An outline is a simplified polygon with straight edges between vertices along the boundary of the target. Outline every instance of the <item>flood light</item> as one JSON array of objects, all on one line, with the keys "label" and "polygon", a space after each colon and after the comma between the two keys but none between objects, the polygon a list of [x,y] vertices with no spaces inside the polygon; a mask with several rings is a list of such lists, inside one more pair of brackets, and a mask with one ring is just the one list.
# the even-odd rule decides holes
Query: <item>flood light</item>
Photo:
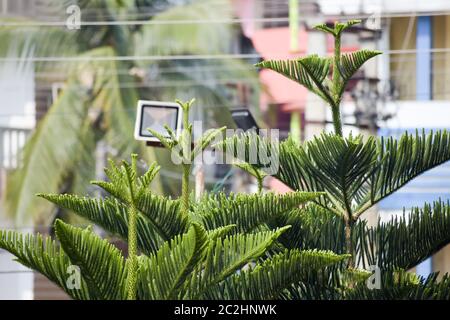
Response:
[{"label": "flood light", "polygon": [[235,110],[231,110],[231,115],[236,124],[238,128],[243,130],[246,131],[250,130],[254,130],[258,131],[259,127],[256,122],[253,116],[248,109],[233,109]]},{"label": "flood light", "polygon": [[157,138],[150,133],[147,129],[150,128],[168,138],[167,132],[163,125],[166,125],[173,130],[176,134],[178,136],[181,130],[182,113],[182,109],[177,103],[169,102],[153,101],[139,100],[138,103],[134,137],[138,140],[150,142],[160,142]]}]

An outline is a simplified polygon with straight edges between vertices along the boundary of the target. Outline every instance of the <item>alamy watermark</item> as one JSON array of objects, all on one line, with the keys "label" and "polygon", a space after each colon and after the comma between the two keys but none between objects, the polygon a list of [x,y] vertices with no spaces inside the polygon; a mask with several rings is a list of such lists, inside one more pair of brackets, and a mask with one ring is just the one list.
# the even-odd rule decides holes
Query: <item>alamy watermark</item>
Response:
[{"label": "alamy watermark", "polygon": [[368,267],[368,271],[372,272],[372,273],[366,281],[366,285],[369,290],[380,289],[381,289],[381,269],[376,265],[371,265]]},{"label": "alamy watermark", "polygon": [[79,30],[81,27],[81,10],[79,6],[77,5],[70,5],[70,6],[66,8],[66,13],[68,16],[66,20],[66,27],[70,30]]},{"label": "alamy watermark", "polygon": [[69,275],[66,281],[66,287],[71,290],[77,290],[81,289],[81,272],[79,267],[75,265],[71,265],[67,268],[66,273]]},{"label": "alamy watermark", "polygon": [[[257,133],[245,132],[241,129],[227,129],[225,132],[225,138],[237,137],[232,145],[224,146],[230,148],[214,148],[215,152],[211,153],[199,153],[191,162],[191,156],[194,151],[195,154],[195,147],[184,150],[181,143],[175,146],[171,151],[171,160],[176,165],[191,163],[195,165],[204,164],[208,165],[217,164],[234,164],[238,160],[244,161],[250,164],[256,165],[269,176],[277,173],[279,168],[279,129],[259,129]],[[204,133],[206,136],[210,131],[203,132],[203,125],[201,121],[193,121],[193,137],[199,137]],[[184,141],[184,146],[191,146],[193,141],[190,141],[190,135],[185,131],[180,134],[180,141]],[[210,145],[216,146],[223,140],[223,135],[217,135]]]}]

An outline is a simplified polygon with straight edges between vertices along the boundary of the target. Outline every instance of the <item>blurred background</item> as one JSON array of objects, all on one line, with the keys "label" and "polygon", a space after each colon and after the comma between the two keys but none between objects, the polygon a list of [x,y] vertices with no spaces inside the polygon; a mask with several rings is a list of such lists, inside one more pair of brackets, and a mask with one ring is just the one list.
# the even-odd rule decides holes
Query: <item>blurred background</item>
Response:
[{"label": "blurred background", "polygon": [[[311,29],[317,23],[332,23],[337,20],[360,19],[364,22],[343,35],[342,51],[351,51],[361,48],[382,50],[384,54],[372,60],[350,81],[342,107],[344,131],[368,135],[393,136],[422,127],[427,131],[450,127],[450,0],[436,0],[174,0],[0,0],[0,228],[52,234],[52,222],[58,217],[80,224],[86,223],[34,196],[37,192],[56,193],[66,192],[99,196],[101,191],[89,185],[91,179],[102,179],[107,158],[128,159],[131,152],[137,152],[145,162],[158,161],[162,167],[159,177],[151,186],[156,193],[178,196],[182,178],[179,169],[171,164],[168,152],[161,148],[151,148],[132,138],[137,101],[141,99],[167,101],[197,99],[191,120],[202,120],[204,129],[222,126],[237,127],[229,112],[234,109],[249,109],[261,128],[279,128],[282,140],[290,134],[299,141],[306,140],[323,130],[332,130],[331,114],[324,103],[295,83],[269,70],[257,71],[252,65],[263,59],[287,59],[314,53],[325,56],[332,53],[333,41],[328,35]],[[423,175],[378,205],[367,220],[387,219],[412,206],[422,206],[424,202],[450,198],[450,164],[444,164]],[[11,256],[0,250],[0,299],[44,299],[65,298],[64,294],[41,277],[11,261]],[[241,170],[227,165],[210,165],[195,169],[192,176],[193,187],[200,173],[206,190],[216,192],[220,190],[250,192],[256,190],[255,182]],[[417,268],[416,273],[425,275],[433,271],[450,271],[450,248],[445,248]],[[281,193],[289,190],[274,179],[267,179],[265,187]]]}]

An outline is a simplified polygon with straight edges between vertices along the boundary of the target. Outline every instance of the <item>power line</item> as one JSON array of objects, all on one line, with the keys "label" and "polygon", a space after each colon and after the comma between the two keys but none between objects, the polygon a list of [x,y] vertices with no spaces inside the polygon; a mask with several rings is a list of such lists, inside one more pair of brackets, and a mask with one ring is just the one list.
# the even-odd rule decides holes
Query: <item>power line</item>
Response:
[{"label": "power line", "polygon": [[[36,115],[57,116],[63,117],[67,116],[68,117],[80,114],[76,112],[53,112],[49,113],[48,111],[37,111],[31,114],[23,113],[0,113],[0,117],[25,116],[30,116],[32,117]],[[408,98],[412,98],[414,102],[416,97],[419,94],[423,93],[414,91],[414,93],[409,95],[401,95],[401,99],[386,101],[394,103],[399,102],[409,101]],[[315,96],[311,96],[313,97],[308,98],[296,100],[296,102],[301,103],[322,104],[323,102],[321,99]],[[241,107],[238,105],[216,105],[212,106],[202,106],[202,108],[234,108]],[[121,109],[128,113],[132,114],[137,111],[135,107],[125,107]],[[436,95],[443,95],[447,94],[450,95],[450,91],[446,90],[442,91],[434,91],[433,94]],[[433,102],[446,101],[448,100],[431,100],[426,102]],[[15,128],[4,128],[7,130]]]},{"label": "power line", "polygon": [[[167,55],[163,56],[159,55],[137,56],[130,55],[128,56],[97,56],[93,57],[85,56],[59,57],[25,57],[27,58],[16,57],[0,58],[0,62],[81,62],[120,61],[159,61],[182,60],[206,60],[229,59],[256,59],[263,58],[263,56],[259,54],[205,54],[201,55]],[[423,49],[419,50],[415,49],[389,50],[384,51],[383,54],[388,55],[411,54],[427,52],[436,53],[446,53],[450,52],[450,48],[435,48],[431,49]],[[274,56],[271,59],[282,59],[287,57],[284,55]]]},{"label": "power line", "polygon": [[39,57],[17,58],[12,57],[10,58],[0,58],[0,62],[19,62],[23,61],[40,62],[74,62],[97,61],[132,61],[139,60],[143,61],[186,60],[203,60],[226,59],[254,59],[261,56],[257,54],[218,54],[208,55],[172,55],[162,56],[158,55],[152,56],[99,56],[93,57],[83,56],[61,57]]},{"label": "power line", "polygon": [[[254,18],[236,18],[214,19],[196,19],[174,20],[124,20],[102,21],[80,21],[80,26],[125,26],[148,25],[172,25],[195,24],[236,24],[245,22],[266,23],[289,23],[289,17],[280,17],[266,18],[268,17]],[[381,19],[387,19],[407,17],[435,16],[445,16],[450,15],[450,11],[422,12],[416,12],[412,11],[404,13],[382,13],[352,14],[344,15],[346,14],[330,15],[318,14],[306,17],[302,16],[299,17],[299,22],[309,22],[311,18],[327,20],[346,19],[350,20],[355,19],[363,20],[371,18],[375,15]],[[6,22],[0,22],[0,27],[67,27],[67,21],[34,21],[24,22],[8,21]]]},{"label": "power line", "polygon": [[[267,23],[271,22],[278,23],[289,23],[289,17],[283,17],[267,18],[263,17],[261,18],[240,18],[214,19],[197,19],[175,20],[149,20],[145,21],[141,20],[127,20],[105,21],[81,21],[79,26],[98,26],[145,25],[169,25],[192,24],[235,24],[245,22],[252,22]],[[67,27],[67,21],[55,21],[39,22],[32,21],[28,22],[1,22],[0,27]],[[299,22],[308,22],[308,18],[321,18],[325,20],[332,20],[337,18],[354,19],[364,20],[373,17],[374,13],[370,14],[360,14],[338,15],[326,15],[322,14],[312,15],[303,15],[299,17]],[[443,12],[424,12],[394,13],[387,14],[385,13],[377,14],[377,18],[392,18],[409,17],[413,16],[417,17],[424,16],[443,16],[450,15],[450,11],[445,11]]]},{"label": "power line", "polygon": [[0,271],[0,275],[11,274],[32,274],[35,272],[31,270],[11,270],[9,271]]},{"label": "power line", "polygon": [[[233,64],[228,66],[220,65],[205,65],[185,66],[183,65],[171,67],[157,67],[156,72],[158,74],[163,74],[178,73],[183,71],[187,71],[190,73],[194,72],[217,71],[237,70],[242,71],[254,71],[257,69],[251,65],[242,66]],[[117,74],[124,75],[130,75],[131,68],[118,68],[114,69],[102,71],[102,75],[113,75]],[[33,74],[39,77],[54,77],[62,75],[67,75],[67,71],[65,72],[47,71],[38,71]],[[146,70],[146,68],[141,68]]]}]

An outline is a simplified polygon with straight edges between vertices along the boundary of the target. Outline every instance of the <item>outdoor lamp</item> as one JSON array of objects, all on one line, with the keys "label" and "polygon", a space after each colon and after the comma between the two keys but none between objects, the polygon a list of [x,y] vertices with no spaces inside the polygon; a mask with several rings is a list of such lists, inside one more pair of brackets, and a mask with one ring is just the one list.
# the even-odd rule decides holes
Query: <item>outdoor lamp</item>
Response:
[{"label": "outdoor lamp", "polygon": [[181,133],[182,117],[182,108],[176,103],[170,102],[152,101],[140,100],[138,101],[134,135],[136,140],[146,141],[148,145],[159,146],[160,144],[158,139],[150,133],[147,129],[150,128],[167,137],[167,132],[163,125],[166,125],[174,131],[177,137]]},{"label": "outdoor lamp", "polygon": [[231,115],[238,128],[241,129],[245,131],[250,130],[254,130],[258,131],[259,127],[256,122],[254,118],[248,109],[234,109],[232,110],[231,111]]}]

